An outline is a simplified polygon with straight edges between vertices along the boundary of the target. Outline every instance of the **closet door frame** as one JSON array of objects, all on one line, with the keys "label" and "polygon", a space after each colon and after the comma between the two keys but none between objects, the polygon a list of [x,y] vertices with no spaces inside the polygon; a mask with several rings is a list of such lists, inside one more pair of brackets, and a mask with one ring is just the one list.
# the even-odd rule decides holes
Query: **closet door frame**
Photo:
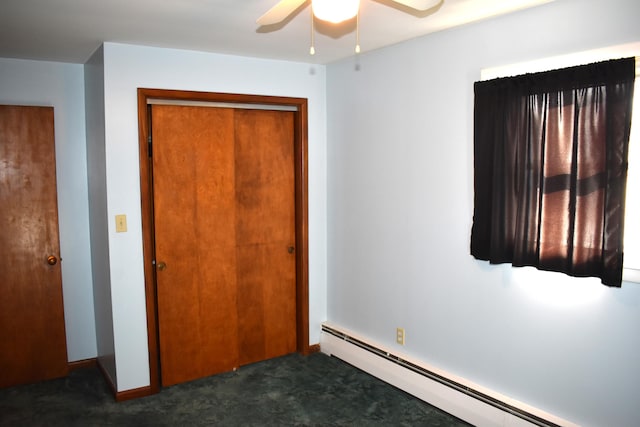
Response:
[{"label": "closet door frame", "polygon": [[313,348],[309,345],[308,250],[308,127],[307,98],[298,98],[252,95],[138,88],[139,150],[143,251],[148,339],[150,381],[149,394],[157,393],[160,389],[159,352],[156,281],[154,262],[154,243],[152,170],[149,143],[149,118],[148,109],[150,104],[157,101],[178,102],[205,102],[244,106],[251,105],[272,106],[276,108],[295,108],[294,140],[295,212],[296,302],[296,351],[304,355],[311,353]]}]

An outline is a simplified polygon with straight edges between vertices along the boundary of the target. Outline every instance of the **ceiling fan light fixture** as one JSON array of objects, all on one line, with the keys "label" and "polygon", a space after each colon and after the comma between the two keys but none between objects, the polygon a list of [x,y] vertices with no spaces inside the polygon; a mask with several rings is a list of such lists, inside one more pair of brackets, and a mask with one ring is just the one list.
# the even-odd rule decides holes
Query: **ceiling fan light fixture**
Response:
[{"label": "ceiling fan light fixture", "polygon": [[355,17],[358,13],[360,0],[312,0],[312,7],[314,16],[321,20],[337,24]]}]

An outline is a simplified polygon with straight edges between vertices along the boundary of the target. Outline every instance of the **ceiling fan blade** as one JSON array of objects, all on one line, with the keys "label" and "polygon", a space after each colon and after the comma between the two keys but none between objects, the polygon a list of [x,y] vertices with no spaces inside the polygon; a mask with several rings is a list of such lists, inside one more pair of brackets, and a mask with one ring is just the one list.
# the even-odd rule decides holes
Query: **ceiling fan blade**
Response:
[{"label": "ceiling fan blade", "polygon": [[391,0],[391,1],[408,7],[420,11],[424,11],[429,9],[439,4],[444,0]]},{"label": "ceiling fan blade", "polygon": [[281,0],[256,21],[260,26],[272,25],[277,24],[283,21],[292,13],[305,3],[308,1],[306,0]]}]

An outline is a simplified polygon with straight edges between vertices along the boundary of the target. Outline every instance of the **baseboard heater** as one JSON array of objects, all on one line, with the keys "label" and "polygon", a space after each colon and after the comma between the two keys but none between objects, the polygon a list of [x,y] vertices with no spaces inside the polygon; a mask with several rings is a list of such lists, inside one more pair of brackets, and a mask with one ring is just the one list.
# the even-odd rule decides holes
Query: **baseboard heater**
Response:
[{"label": "baseboard heater", "polygon": [[[523,404],[514,405],[514,401],[507,398],[501,399],[475,388],[457,381],[411,361],[407,358],[383,349],[330,324],[322,324],[321,350],[357,367],[466,421],[478,426],[482,425],[491,426],[541,426],[545,427],[576,426],[572,423]],[[403,379],[405,369],[419,376],[433,381],[445,387],[426,392],[419,379]],[[347,346],[356,346],[356,350],[351,349]],[[461,401],[460,393],[464,395]]]}]

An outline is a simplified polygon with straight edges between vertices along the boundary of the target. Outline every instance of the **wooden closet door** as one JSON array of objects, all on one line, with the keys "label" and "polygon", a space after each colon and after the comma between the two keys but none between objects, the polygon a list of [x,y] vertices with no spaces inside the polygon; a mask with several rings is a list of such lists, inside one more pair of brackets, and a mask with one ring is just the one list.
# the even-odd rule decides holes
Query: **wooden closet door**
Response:
[{"label": "wooden closet door", "polygon": [[290,353],[296,351],[296,304],[294,166],[294,115],[290,112],[201,107],[154,105],[152,109],[152,146],[157,295],[161,376],[165,386],[230,370],[242,365]]},{"label": "wooden closet door", "polygon": [[8,386],[65,376],[68,371],[59,248],[53,107],[0,106],[0,255],[3,265],[0,269],[0,387]]},{"label": "wooden closet door", "polygon": [[236,207],[238,311],[240,365],[267,359],[296,351],[296,295],[295,242],[294,158],[293,153],[294,113],[281,111],[237,110],[235,114],[235,155]]},{"label": "wooden closet door", "polygon": [[158,325],[162,384],[166,386],[230,370],[238,365],[236,258],[234,159],[234,125],[232,109],[154,105],[152,109],[154,222],[155,236]]}]

